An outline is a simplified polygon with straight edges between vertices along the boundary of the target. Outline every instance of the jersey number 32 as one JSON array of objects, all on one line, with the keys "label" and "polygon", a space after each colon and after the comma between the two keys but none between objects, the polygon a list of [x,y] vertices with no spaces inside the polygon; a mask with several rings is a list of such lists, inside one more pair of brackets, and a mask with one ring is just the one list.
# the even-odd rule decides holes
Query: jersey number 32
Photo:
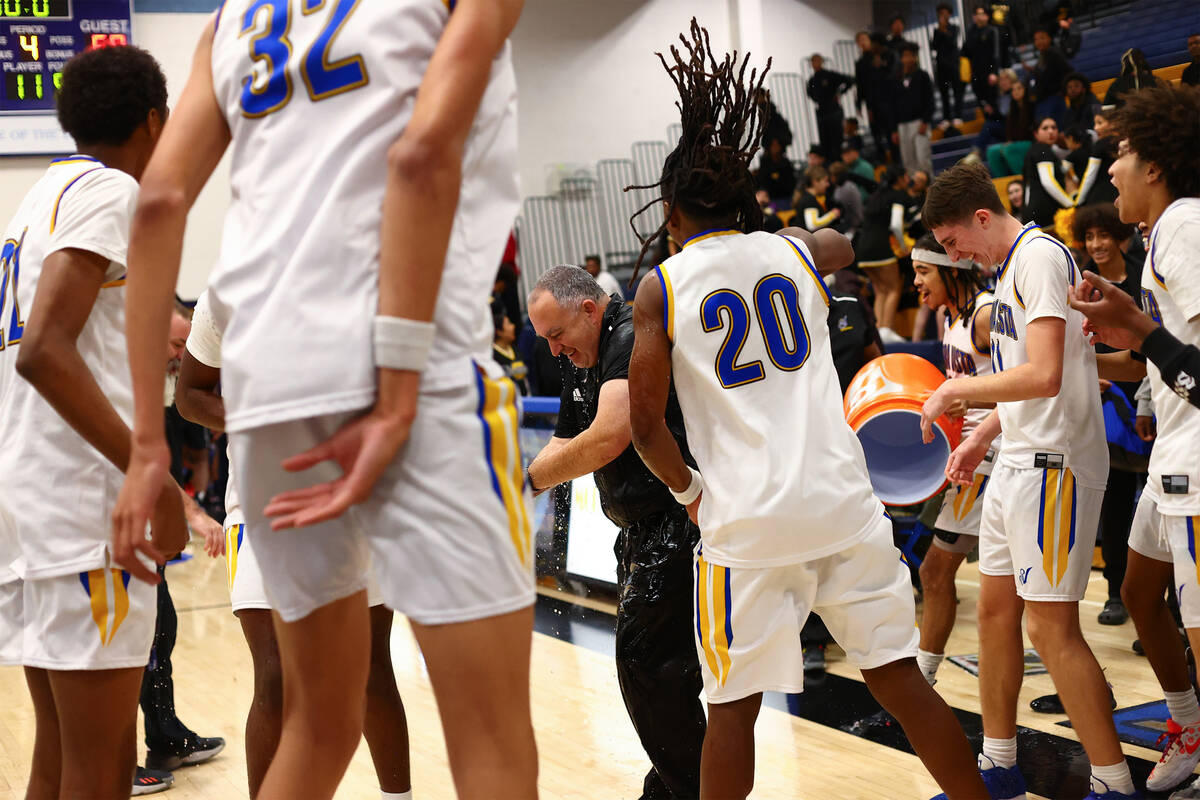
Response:
[{"label": "jersey number 32", "polygon": [[[288,37],[291,26],[293,0],[254,0],[242,15],[239,37],[255,31],[257,18],[265,11],[266,26],[249,39],[250,57],[256,63],[253,73],[244,79],[241,103],[243,115],[253,118],[265,116],[281,109],[291,100],[293,88],[288,64],[293,54],[293,44]],[[366,85],[369,80],[366,65],[360,54],[354,54],[330,63],[328,52],[334,40],[357,6],[360,0],[332,0],[327,21],[299,59],[299,71],[311,100],[316,102]],[[330,0],[298,0],[301,13],[306,16],[320,11]]]},{"label": "jersey number 32", "polygon": [[[795,283],[784,275],[776,273],[762,278],[756,285],[753,296],[756,317],[768,357],[777,369],[787,372],[798,370],[806,362],[810,349],[810,340],[799,306],[799,292]],[[700,306],[701,323],[705,332],[713,332],[728,327],[725,338],[717,355],[715,367],[717,376],[723,388],[730,389],[765,379],[765,369],[761,360],[738,364],[738,359],[749,335],[750,323],[749,305],[740,294],[730,289],[719,289],[706,296]]]}]

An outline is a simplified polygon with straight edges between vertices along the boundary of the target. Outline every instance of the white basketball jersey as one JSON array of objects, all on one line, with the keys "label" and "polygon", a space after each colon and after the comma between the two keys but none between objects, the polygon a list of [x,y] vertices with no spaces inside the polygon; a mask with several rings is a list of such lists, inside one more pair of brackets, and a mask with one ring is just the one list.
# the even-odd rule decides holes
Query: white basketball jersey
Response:
[{"label": "white basketball jersey", "polygon": [[[222,369],[222,336],[212,315],[209,292],[205,291],[197,300],[193,312],[192,324],[186,344],[186,349],[197,361],[213,369]],[[231,454],[227,453],[229,463],[225,499],[225,510],[227,516],[240,509],[240,501],[237,493],[234,475],[234,466]]]},{"label": "white basketball jersey", "polygon": [[[990,354],[979,350],[974,340],[975,321],[978,314],[991,314],[991,305],[995,299],[989,292],[983,291],[975,295],[973,312],[968,319],[960,315],[953,320],[947,319],[942,342],[944,368],[948,379],[992,374]],[[969,409],[964,418],[962,437],[966,437],[991,413],[991,409]]]},{"label": "white basketball jersey", "polygon": [[672,343],[672,370],[690,447],[703,477],[704,491],[699,513],[704,559],[723,566],[767,566],[812,560],[842,550],[867,536],[885,512],[871,489],[862,447],[844,417],[838,379],[832,359],[827,326],[829,294],[803,242],[764,232],[714,231],[694,237],[657,269],[664,290],[665,326]]},{"label": "white basketball jersey", "polygon": [[133,405],[124,329],[124,276],[129,227],[137,196],[137,182],[129,175],[83,155],[55,160],[25,196],[5,231],[0,264],[0,506],[11,530],[0,531],[0,571],[30,580],[79,572],[105,566],[110,532],[110,514],[123,478],[122,473],[70,427],[38,392],[15,372],[25,323],[30,317],[44,258],[68,247],[92,252],[110,260],[102,287],[75,346],[106,397],[127,424],[132,421]]},{"label": "white basketball jersey", "polygon": [[[418,88],[451,13],[442,0],[359,2],[352,0],[228,0],[219,14],[211,52],[215,94],[232,133],[231,160],[232,201],[225,221],[219,262],[211,282],[212,310],[223,339],[223,386],[228,429],[235,431],[277,422],[365,407],[373,403],[375,387],[372,330],[378,295],[379,232],[389,146],[399,138],[412,115]],[[491,77],[466,144],[459,201],[435,315],[437,330],[429,368],[422,379],[422,390],[466,385],[475,379],[471,359],[488,362],[493,329],[487,301],[517,209],[515,83],[507,44],[494,62]]]},{"label": "white basketball jersey", "polygon": [[[1200,345],[1200,276],[1195,269],[1200,258],[1200,198],[1178,199],[1168,207],[1157,221],[1151,234],[1147,264],[1142,276],[1143,308],[1153,319],[1186,344]],[[1200,516],[1200,411],[1185,400],[1188,387],[1167,386],[1154,363],[1146,363],[1158,425],[1158,434],[1151,454],[1145,491],[1155,498],[1159,513],[1174,516]]]},{"label": "white basketball jersey", "polygon": [[1026,348],[1026,324],[1037,319],[1051,317],[1066,320],[1061,388],[1055,397],[998,403],[1003,437],[1000,461],[1014,468],[1069,467],[1081,485],[1102,489],[1106,486],[1109,459],[1099,391],[1095,352],[1082,333],[1083,316],[1067,304],[1067,292],[1079,276],[1073,259],[1066,247],[1031,224],[1022,230],[997,274],[997,284],[991,316],[991,354],[994,373],[1028,363]]}]

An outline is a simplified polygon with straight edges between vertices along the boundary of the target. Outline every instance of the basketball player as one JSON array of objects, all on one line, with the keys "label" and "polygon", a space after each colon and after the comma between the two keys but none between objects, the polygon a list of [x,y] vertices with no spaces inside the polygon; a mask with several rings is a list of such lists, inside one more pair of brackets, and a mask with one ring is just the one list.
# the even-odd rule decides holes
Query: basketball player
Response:
[{"label": "basketball player", "polygon": [[1008,787],[1008,796],[1024,796],[1024,780],[1016,764],[1016,701],[1024,671],[1021,617],[1026,611],[1028,635],[1052,675],[1062,701],[1092,764],[1090,799],[1116,800],[1137,796],[1115,731],[1108,690],[1099,666],[1079,628],[1078,604],[1087,586],[1109,460],[1093,352],[1082,333],[1082,316],[1067,307],[1067,290],[1079,280],[1073,258],[1063,244],[1008,215],[983,165],[959,164],[942,173],[930,189],[922,218],[951,258],[1000,265],[990,323],[993,374],[958,378],[944,382],[925,403],[921,423],[926,442],[932,440],[931,424],[956,402],[997,402],[998,406],[952,454],[946,472],[954,483],[969,483],[1001,429],[1005,438],[985,496],[980,531],[980,676],[984,737],[980,768]]},{"label": "basketball player", "polygon": [[[167,115],[165,79],[151,55],[131,46],[92,50],[67,62],[57,103],[59,122],[77,144],[78,154],[53,161],[24,198],[5,230],[0,264],[0,558],[0,660],[24,666],[37,724],[27,798],[129,798],[134,777],[138,694],[156,625],[155,572],[139,561],[136,569],[151,582],[135,581],[115,563],[108,542],[111,506],[130,455],[131,392],[125,365],[123,302],[127,238],[140,180]],[[180,551],[187,539],[181,493],[168,476],[149,487],[151,534],[143,549],[157,558]],[[156,364],[157,396],[161,402],[164,355]]]},{"label": "basketball player", "polygon": [[[951,798],[988,798],[957,720],[916,668],[915,612],[909,575],[892,543],[891,524],[871,489],[861,446],[843,417],[826,324],[829,294],[814,264],[836,269],[854,259],[846,238],[831,231],[820,237],[795,228],[788,237],[759,231],[761,216],[748,166],[763,123],[751,99],[761,82],[731,55],[718,62],[711,52],[706,32],[694,20],[682,53],[673,46],[668,71],[679,89],[683,136],[665,163],[661,185],[666,231],[685,246],[641,282],[635,304],[636,340],[629,373],[632,436],[639,455],[697,521],[703,535],[695,558],[697,646],[710,710],[701,763],[701,798],[745,798],[754,784],[754,727],[764,691],[800,692],[804,686],[800,628],[811,610],[816,610],[882,705],[899,719],[916,751]],[[664,419],[671,375],[701,474],[688,466]]]},{"label": "basketball player", "polygon": [[[946,494],[934,528],[932,544],[920,566],[921,583],[924,591],[924,606],[917,662],[927,680],[933,685],[955,622],[957,606],[955,574],[968,553],[977,545],[984,492],[991,473],[995,453],[992,449],[980,464],[968,485],[952,485]],[[990,314],[994,298],[987,292],[973,262],[968,259],[952,260],[931,234],[925,234],[913,247],[914,282],[923,304],[934,311],[943,307],[949,315],[942,341],[944,368],[948,378],[990,374]],[[967,436],[990,414],[983,405],[964,410],[963,437]]]},{"label": "basketball player", "polygon": [[[247,770],[251,797],[255,798],[279,740],[283,702],[282,679],[278,648],[265,589],[251,538],[247,536],[235,482],[229,479],[226,492],[225,547],[233,612],[238,618],[251,653],[254,672],[254,694],[246,725]],[[403,706],[395,682],[390,651],[393,612],[379,601],[377,582],[372,580],[368,588],[371,652],[364,731],[380,782],[382,800],[411,800],[407,728]],[[181,416],[217,432],[224,430],[224,406],[218,389],[221,377],[221,334],[214,324],[206,291],[197,301],[179,375],[176,400]]]},{"label": "basketball player", "polygon": [[284,678],[284,715],[280,741],[258,794],[264,800],[332,797],[362,734],[369,655],[368,570],[374,562],[385,604],[410,617],[438,701],[457,791],[461,797],[536,797],[536,754],[527,693],[534,593],[529,517],[517,438],[516,389],[490,358],[491,323],[487,301],[519,201],[515,169],[515,90],[507,39],[520,11],[520,0],[403,0],[390,4],[259,0],[225,6],[206,26],[174,118],[148,171],[131,233],[130,357],[135,389],[135,464],[114,514],[114,545],[125,560],[139,547],[148,489],[161,475],[165,453],[148,368],[162,357],[155,337],[169,321],[156,307],[176,283],[187,210],[230,143],[233,197],[209,300],[222,340],[222,392],[239,497],[273,611]]},{"label": "basketball player", "polygon": [[[1158,425],[1147,481],[1134,515],[1122,595],[1163,692],[1170,712],[1166,750],[1146,781],[1149,791],[1167,791],[1190,777],[1200,759],[1200,712],[1181,642],[1163,596],[1170,587],[1177,589],[1182,619],[1194,652],[1200,652],[1200,585],[1195,553],[1200,517],[1200,411],[1186,401],[1187,385],[1165,383],[1159,368],[1147,365]],[[1200,254],[1200,156],[1193,145],[1200,133],[1200,97],[1193,88],[1154,88],[1128,94],[1114,122],[1122,139],[1117,158],[1109,170],[1119,195],[1116,203],[1122,223],[1145,223],[1151,231],[1141,290],[1143,308],[1154,321],[1187,344],[1200,344],[1200,286],[1195,265]],[[1089,272],[1075,299],[1087,301],[1100,279]],[[1110,336],[1112,329],[1093,328],[1106,343],[1119,347],[1139,344]],[[1200,797],[1200,789],[1188,789],[1177,796],[1191,798]],[[1106,286],[1105,293],[1121,290]]]}]

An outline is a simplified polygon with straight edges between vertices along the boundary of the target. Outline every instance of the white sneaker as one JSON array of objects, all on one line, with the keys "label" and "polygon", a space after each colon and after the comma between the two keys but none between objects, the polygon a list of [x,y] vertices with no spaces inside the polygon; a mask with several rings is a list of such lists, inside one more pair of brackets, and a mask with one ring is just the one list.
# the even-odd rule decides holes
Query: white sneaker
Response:
[{"label": "white sneaker", "polygon": [[[1159,792],[1168,790],[1180,784],[1190,776],[1200,761],[1200,723],[1182,727],[1170,718],[1167,731],[1158,741],[1166,740],[1167,746],[1158,762],[1148,776],[1146,786],[1149,791]],[[1195,793],[1181,796],[1200,798],[1200,788]]]},{"label": "white sneaker", "polygon": [[885,344],[905,343],[907,340],[888,327],[880,327],[878,330],[881,341]]}]

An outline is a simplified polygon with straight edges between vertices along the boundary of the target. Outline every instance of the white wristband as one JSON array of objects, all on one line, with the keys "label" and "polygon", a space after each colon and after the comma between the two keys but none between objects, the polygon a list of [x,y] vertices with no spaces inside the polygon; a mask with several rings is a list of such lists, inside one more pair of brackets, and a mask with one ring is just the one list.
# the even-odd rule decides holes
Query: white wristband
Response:
[{"label": "white wristband", "polygon": [[435,329],[434,323],[396,317],[376,315],[374,319],[374,360],[377,367],[422,372],[426,367],[434,337]]},{"label": "white wristband", "polygon": [[677,492],[670,490],[677,502],[684,506],[691,505],[701,493],[703,488],[701,475],[696,469],[689,467],[689,471],[691,474],[691,480],[687,488],[681,492]]}]

